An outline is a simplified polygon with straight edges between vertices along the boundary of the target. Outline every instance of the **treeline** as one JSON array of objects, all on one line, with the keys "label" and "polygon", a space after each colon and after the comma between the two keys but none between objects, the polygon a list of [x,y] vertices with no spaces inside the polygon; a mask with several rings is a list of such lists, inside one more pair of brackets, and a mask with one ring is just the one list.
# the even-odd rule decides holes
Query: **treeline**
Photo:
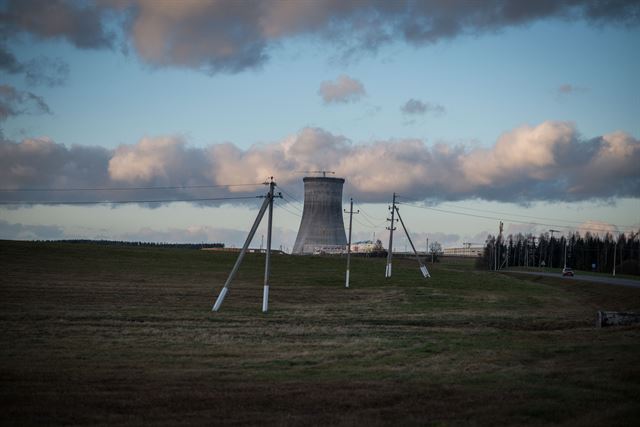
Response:
[{"label": "treeline", "polygon": [[640,275],[640,231],[634,233],[614,235],[608,233],[603,236],[592,234],[588,232],[583,236],[577,232],[558,237],[545,233],[535,236],[531,234],[524,234],[511,235],[499,239],[495,236],[489,235],[485,243],[484,252],[478,263],[479,267],[489,269],[502,269],[515,266],[564,268],[566,259],[566,266],[570,268],[605,273],[612,273],[615,265],[615,273]]},{"label": "treeline", "polygon": [[74,239],[68,239],[66,240],[47,240],[43,242],[71,243],[76,244],[89,244],[107,246],[124,246],[147,247],[153,247],[157,248],[161,247],[172,248],[199,249],[208,248],[223,248],[225,247],[224,243],[168,243],[144,242],[136,241],[138,242],[127,241],[105,240]]}]

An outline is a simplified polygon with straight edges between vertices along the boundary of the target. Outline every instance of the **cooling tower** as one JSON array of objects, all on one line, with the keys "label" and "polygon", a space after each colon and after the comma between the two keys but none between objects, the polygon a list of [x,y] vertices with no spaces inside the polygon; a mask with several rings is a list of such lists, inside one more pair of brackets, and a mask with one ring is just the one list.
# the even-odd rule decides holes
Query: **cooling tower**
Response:
[{"label": "cooling tower", "polygon": [[341,178],[321,177],[303,177],[304,187],[304,205],[302,219],[292,253],[297,254],[331,253],[342,252],[345,248],[347,243],[343,219],[342,202],[342,191],[345,180]]}]

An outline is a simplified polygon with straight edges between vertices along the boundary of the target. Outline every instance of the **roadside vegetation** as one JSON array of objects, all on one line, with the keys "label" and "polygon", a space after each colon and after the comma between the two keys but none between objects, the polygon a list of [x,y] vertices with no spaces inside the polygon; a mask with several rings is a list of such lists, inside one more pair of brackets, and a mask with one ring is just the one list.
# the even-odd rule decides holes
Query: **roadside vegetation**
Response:
[{"label": "roadside vegetation", "polygon": [[53,424],[290,425],[549,425],[633,425],[640,417],[640,326],[595,329],[596,310],[640,311],[640,289],[537,277],[513,277],[474,269],[472,263],[442,262],[428,265],[433,278],[424,280],[413,259],[394,259],[393,278],[384,280],[385,259],[353,257],[351,261],[351,288],[344,289],[344,258],[273,255],[269,314],[261,313],[264,254],[248,254],[219,313],[209,311],[237,255],[187,249],[0,241],[0,328],[1,425]]}]

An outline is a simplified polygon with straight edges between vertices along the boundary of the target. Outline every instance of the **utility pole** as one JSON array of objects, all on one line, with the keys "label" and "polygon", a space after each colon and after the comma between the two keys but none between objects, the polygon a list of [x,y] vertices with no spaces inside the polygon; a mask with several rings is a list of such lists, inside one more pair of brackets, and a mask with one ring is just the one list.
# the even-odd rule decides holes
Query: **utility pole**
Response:
[{"label": "utility pole", "polygon": [[353,213],[358,214],[359,210],[355,212],[353,210],[353,200],[351,197],[350,202],[350,210],[347,212],[345,209],[344,212],[350,214],[349,219],[349,235],[348,239],[347,258],[346,280],[345,285],[346,288],[349,288],[350,268],[351,241],[352,233],[352,223]]},{"label": "utility pole", "polygon": [[550,245],[551,249],[550,252],[550,260],[549,264],[550,268],[553,268],[553,233],[557,232],[561,232],[559,230],[549,229],[550,234],[551,232]]},{"label": "utility pole", "polygon": [[388,208],[391,210],[391,219],[387,219],[387,221],[390,221],[390,227],[387,227],[388,230],[390,230],[388,250],[387,262],[385,274],[385,278],[390,278],[392,274],[392,262],[393,240],[393,232],[395,229],[394,225],[396,220],[394,216],[395,212],[396,197],[396,193],[394,191],[393,196],[392,207]]},{"label": "utility pole", "polygon": [[418,253],[413,243],[405,226],[401,216],[398,208],[396,206],[395,209],[406,236],[413,250],[420,267],[420,270],[423,275],[424,279],[425,278],[431,277],[426,267],[422,262],[418,255]]},{"label": "utility pole", "polygon": [[273,206],[274,190],[275,184],[272,176],[269,185],[269,193],[268,197],[269,201],[269,213],[268,218],[267,239],[267,243],[265,265],[265,270],[263,294],[263,303],[262,310],[265,314],[268,310],[269,282],[271,265],[270,260],[271,251],[272,229]]},{"label": "utility pole", "polygon": [[613,277],[615,277],[616,273],[616,257],[618,240],[615,241],[614,251],[613,268]]},{"label": "utility pole", "polygon": [[501,220],[499,223],[499,234],[496,240],[495,253],[495,266],[494,270],[497,270],[499,266],[501,269],[501,264],[498,260],[498,259],[500,255],[500,249],[502,237],[503,229],[503,223]]},{"label": "utility pole", "polygon": [[[265,262],[265,273],[263,297],[263,312],[266,312],[268,307],[268,281],[270,273],[270,252],[271,238],[272,220],[273,204],[275,183],[272,176],[269,183],[264,183],[269,185],[269,191],[265,197],[262,205],[254,222],[235,264],[213,306],[212,311],[218,311],[227,294],[232,281],[235,277],[258,227],[268,207],[269,207],[268,236],[267,239],[267,254]],[[282,197],[279,193],[277,197]]]}]

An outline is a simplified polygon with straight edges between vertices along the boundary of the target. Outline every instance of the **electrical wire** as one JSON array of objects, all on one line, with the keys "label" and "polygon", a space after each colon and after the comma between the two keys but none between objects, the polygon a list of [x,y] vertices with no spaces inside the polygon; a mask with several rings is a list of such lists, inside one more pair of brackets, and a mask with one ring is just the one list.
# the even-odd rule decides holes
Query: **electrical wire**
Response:
[{"label": "electrical wire", "polygon": [[[487,216],[447,210],[424,206],[403,202],[395,202],[397,204],[435,211],[438,212],[472,217],[497,221],[498,220],[505,220],[510,222],[540,226],[555,227],[559,228],[572,229],[577,228],[571,226],[555,224],[531,222],[532,221],[525,221],[509,218],[504,218]],[[593,227],[585,228],[587,227],[579,227],[588,231],[601,231],[608,232],[612,230],[603,228]],[[625,226],[615,227],[624,228]]]},{"label": "electrical wire", "polygon": [[149,190],[165,190],[188,189],[224,188],[229,187],[257,186],[265,184],[263,183],[244,183],[242,184],[229,184],[207,185],[195,185],[173,186],[159,186],[137,187],[106,187],[84,188],[35,188],[13,189],[4,189],[0,188],[0,192],[59,192],[82,191],[126,191]]},{"label": "electrical wire", "polygon": [[285,207],[288,204],[286,203],[284,204],[276,204],[275,206],[278,208],[282,209],[287,212],[291,214],[300,218],[302,217],[300,214],[290,210]]},{"label": "electrical wire", "polygon": [[[507,217],[512,216],[535,219],[546,221],[556,221],[580,225],[584,223],[584,221],[569,220],[556,218],[544,217],[513,213],[509,213],[498,211],[484,209],[465,207],[457,205],[453,205],[449,203],[444,203],[440,206],[449,206],[455,209],[459,209],[484,213],[489,213],[501,215]],[[396,195],[397,198],[401,198],[413,202],[418,203],[422,203],[423,201],[402,196]],[[636,228],[632,225],[616,225],[616,227],[621,228]],[[398,204],[403,202],[397,202]],[[559,226],[554,224],[553,226]],[[539,224],[542,225],[547,225],[545,224]]]},{"label": "electrical wire", "polygon": [[380,227],[368,225],[361,222],[356,218],[358,217],[353,217],[354,222],[365,228],[374,230],[378,230]]},{"label": "electrical wire", "polygon": [[363,215],[369,218],[374,221],[382,221],[386,223],[386,218],[381,218],[375,217],[371,215],[366,212],[361,205],[357,204],[357,208],[363,213]]},{"label": "electrical wire", "polygon": [[279,184],[278,187],[283,193],[296,202],[303,205],[303,202],[302,202],[296,197],[291,193],[281,186]]},{"label": "electrical wire", "polygon": [[0,201],[0,205],[89,205],[112,204],[141,204],[145,203],[150,204],[173,203],[178,202],[200,202],[215,201],[238,200],[245,200],[265,197],[260,195],[258,196],[221,197],[215,198],[203,198],[181,199],[143,200],[145,199],[131,200],[92,201]]}]

